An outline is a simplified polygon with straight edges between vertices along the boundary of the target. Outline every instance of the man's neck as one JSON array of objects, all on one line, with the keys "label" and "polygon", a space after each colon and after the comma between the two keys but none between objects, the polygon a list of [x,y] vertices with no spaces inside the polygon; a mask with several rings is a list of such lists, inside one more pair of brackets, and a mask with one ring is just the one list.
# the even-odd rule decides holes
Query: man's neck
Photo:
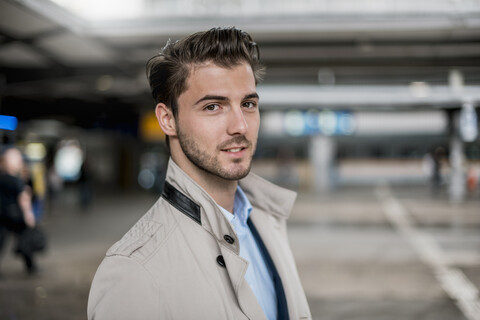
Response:
[{"label": "man's neck", "polygon": [[219,178],[216,180],[223,180],[216,183],[209,183],[203,184],[198,181],[195,181],[200,184],[205,191],[214,199],[217,204],[233,214],[235,195],[237,189],[238,181],[229,181]]}]

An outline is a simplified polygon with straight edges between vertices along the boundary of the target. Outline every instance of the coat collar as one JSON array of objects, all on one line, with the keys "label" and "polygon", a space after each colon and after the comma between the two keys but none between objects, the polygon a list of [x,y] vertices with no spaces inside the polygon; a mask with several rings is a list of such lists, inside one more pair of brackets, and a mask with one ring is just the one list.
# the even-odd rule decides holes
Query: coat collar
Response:
[{"label": "coat collar", "polygon": [[295,191],[288,190],[271,183],[264,179],[252,173],[251,173],[246,177],[239,181],[240,186],[253,206],[271,214],[275,215],[280,218],[287,219],[291,212],[297,195]]},{"label": "coat collar", "polygon": [[[191,218],[201,225],[207,231],[214,235],[219,243],[225,242],[224,235],[235,235],[234,230],[212,197],[199,185],[189,176],[170,158],[169,160],[164,191],[162,195],[167,201],[187,216]],[[237,240],[232,247],[238,255],[239,248]]]},{"label": "coat collar", "polygon": [[[166,184],[162,196],[174,206],[182,212],[203,226],[208,231],[214,234],[219,241],[223,241],[224,234],[235,234],[231,226],[212,197],[189,176],[170,158],[166,178]],[[238,182],[254,208],[258,208],[268,213],[284,219],[288,218],[292,209],[296,196],[295,192],[279,187],[252,173]]]}]

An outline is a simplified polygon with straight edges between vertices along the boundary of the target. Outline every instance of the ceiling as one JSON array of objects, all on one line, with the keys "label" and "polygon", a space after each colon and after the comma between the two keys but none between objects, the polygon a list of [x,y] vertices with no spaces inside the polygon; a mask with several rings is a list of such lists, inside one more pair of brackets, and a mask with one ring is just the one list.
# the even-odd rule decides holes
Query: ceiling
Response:
[{"label": "ceiling", "polygon": [[122,6],[111,0],[96,1],[0,0],[0,113],[12,113],[24,119],[51,115],[70,117],[71,121],[87,118],[85,125],[94,125],[100,116],[130,117],[153,105],[145,78],[145,62],[162,48],[168,39],[175,40],[193,32],[213,27],[234,25],[251,33],[260,47],[262,60],[267,67],[267,76],[259,91],[264,108],[302,108],[306,107],[364,109],[456,108],[467,98],[477,105],[480,101],[480,0],[426,0],[422,1],[368,0],[299,0],[295,1],[251,0],[178,0],[136,0],[122,1]]}]

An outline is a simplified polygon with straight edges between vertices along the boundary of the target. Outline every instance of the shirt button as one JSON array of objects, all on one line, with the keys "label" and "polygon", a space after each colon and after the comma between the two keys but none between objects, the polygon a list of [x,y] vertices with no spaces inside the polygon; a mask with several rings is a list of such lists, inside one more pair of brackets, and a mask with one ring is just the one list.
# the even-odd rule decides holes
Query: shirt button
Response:
[{"label": "shirt button", "polygon": [[234,239],[234,238],[229,235],[225,235],[224,238],[225,241],[230,244],[233,244],[235,240]]},{"label": "shirt button", "polygon": [[222,255],[219,255],[216,260],[218,264],[222,267],[225,267],[226,265],[224,259]]}]

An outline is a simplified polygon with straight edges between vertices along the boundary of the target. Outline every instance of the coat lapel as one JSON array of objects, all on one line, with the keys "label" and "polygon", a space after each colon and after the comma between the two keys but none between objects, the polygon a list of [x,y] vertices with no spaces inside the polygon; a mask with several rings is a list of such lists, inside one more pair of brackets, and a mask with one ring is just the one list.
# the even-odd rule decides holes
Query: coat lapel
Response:
[{"label": "coat lapel", "polygon": [[264,261],[271,273],[277,301],[277,320],[289,320],[288,309],[284,289],[281,279],[279,275],[276,267],[263,241],[258,232],[251,219],[248,220],[248,225],[251,231],[253,237],[254,237],[258,247],[263,255]]},{"label": "coat lapel", "polygon": [[[291,255],[288,243],[286,243],[286,237],[282,235],[285,230],[281,230],[282,228],[279,221],[271,216],[266,214],[260,210],[253,210],[250,218],[251,221],[256,228],[258,234],[262,240],[264,245],[270,256],[275,267],[281,282],[283,291],[287,306],[290,319],[295,314],[295,310],[293,310],[295,297],[291,297],[292,290],[289,290],[288,281],[292,275],[296,273],[296,267],[287,262],[294,260],[286,258]],[[278,294],[279,288],[276,288]]]},{"label": "coat lapel", "polygon": [[224,259],[226,268],[232,285],[237,296],[240,307],[245,315],[250,319],[266,319],[265,315],[254,294],[249,285],[245,279],[245,274],[248,267],[248,262],[244,259],[230,250],[230,249],[220,245],[221,252]]}]

